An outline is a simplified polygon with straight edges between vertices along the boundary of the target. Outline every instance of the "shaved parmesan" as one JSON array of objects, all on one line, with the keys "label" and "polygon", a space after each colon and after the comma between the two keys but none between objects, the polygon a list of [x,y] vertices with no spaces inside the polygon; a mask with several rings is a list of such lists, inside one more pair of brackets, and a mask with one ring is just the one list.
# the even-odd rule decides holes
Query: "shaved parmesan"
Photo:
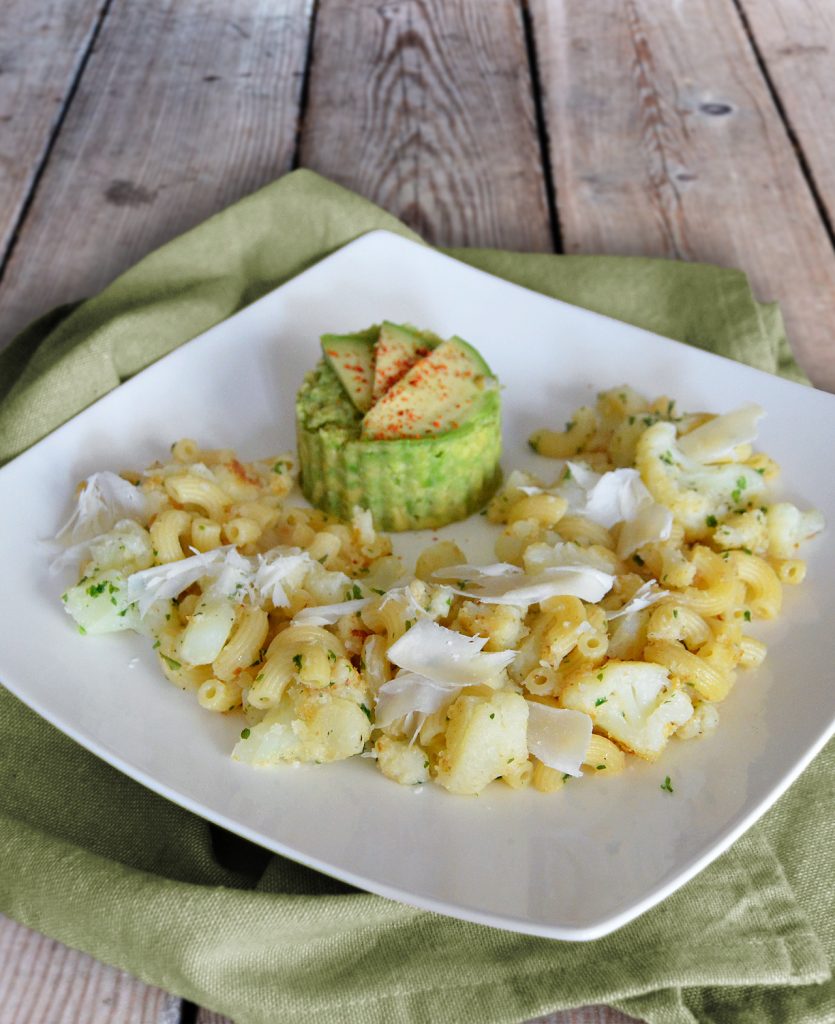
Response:
[{"label": "shaved parmesan", "polygon": [[633,518],[624,522],[620,532],[617,548],[617,554],[622,559],[628,558],[643,545],[669,539],[672,531],[673,515],[670,509],[650,499],[650,502],[641,507]]},{"label": "shaved parmesan", "polygon": [[446,628],[426,619],[421,619],[388,649],[388,657],[391,662],[401,668],[426,677],[443,685],[472,685],[482,683],[494,677],[515,659],[516,652],[512,650],[494,653],[481,653],[487,641],[486,637],[469,637]]},{"label": "shaved parmesan", "polygon": [[652,580],[641,585],[629,601],[617,611],[606,613],[609,621],[640,611],[650,606],[668,595],[668,591],[661,589],[655,589],[658,581]]},{"label": "shaved parmesan", "polygon": [[241,563],[250,568],[247,560],[240,556],[231,544],[203,553],[198,553],[191,557],[157,566],[132,574],[127,581],[128,601],[137,603],[140,614],[144,616],[155,601],[176,597],[194,583],[205,577],[221,578],[225,587],[233,582],[240,582],[243,574]]},{"label": "shaved parmesan", "polygon": [[687,456],[701,462],[712,462],[731,454],[736,447],[753,442],[758,435],[758,422],[765,414],[765,410],[759,404],[749,403],[731,412],[715,417],[678,439],[678,447]]},{"label": "shaved parmesan", "polygon": [[110,530],[119,519],[129,518],[144,521],[149,511],[149,503],[144,493],[132,484],[116,474],[108,471],[93,473],[86,479],[78,495],[76,508],[68,520],[57,534],[57,540],[67,535],[74,544],[96,537]]},{"label": "shaved parmesan", "polygon": [[355,613],[363,608],[370,602],[371,598],[363,598],[329,605],[305,608],[299,611],[293,619],[293,624],[300,625],[326,626],[335,624],[343,616]]},{"label": "shaved parmesan", "polygon": [[405,719],[406,731],[416,734],[426,716],[433,714],[452,701],[467,683],[442,683],[415,672],[401,670],[395,678],[383,684],[377,694],[375,710],[375,726],[385,728],[400,719]]},{"label": "shaved parmesan", "polygon": [[262,600],[269,599],[276,608],[288,606],[289,602],[285,587],[289,585],[293,588],[300,586],[307,570],[313,564],[310,555],[298,548],[276,548],[264,555],[257,555],[257,567],[254,574],[253,583],[255,589]]},{"label": "shaved parmesan", "polygon": [[529,701],[528,707],[527,744],[530,752],[544,764],[558,771],[575,776],[582,776],[581,766],[587,754],[592,732],[592,718],[583,712],[553,707]]},{"label": "shaved parmesan", "polygon": [[654,500],[641,479],[640,474],[634,469],[622,468],[603,474],[587,492],[585,505],[580,511],[585,517],[607,529],[619,522],[631,520],[635,517],[641,508]]},{"label": "shaved parmesan", "polygon": [[[550,566],[535,574],[529,574],[515,566],[499,563],[486,566],[454,566],[459,582],[466,582],[466,588],[451,587],[453,592],[484,603],[526,606],[541,602],[553,596],[574,596],[591,603],[597,603],[611,588],[615,578],[608,573],[585,564]],[[452,571],[443,569],[444,576]]]}]

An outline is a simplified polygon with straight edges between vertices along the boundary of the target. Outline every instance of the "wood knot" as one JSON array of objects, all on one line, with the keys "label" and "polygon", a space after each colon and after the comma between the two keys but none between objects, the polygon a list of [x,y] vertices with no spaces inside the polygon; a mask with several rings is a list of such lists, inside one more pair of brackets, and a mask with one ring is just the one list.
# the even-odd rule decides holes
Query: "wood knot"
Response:
[{"label": "wood knot", "polygon": [[701,112],[711,116],[724,116],[733,112],[733,107],[727,103],[719,102],[707,102],[702,104],[699,108]]},{"label": "wood knot", "polygon": [[152,203],[157,195],[156,190],[151,191],[129,181],[115,178],[104,191],[105,200],[117,206],[138,206]]}]

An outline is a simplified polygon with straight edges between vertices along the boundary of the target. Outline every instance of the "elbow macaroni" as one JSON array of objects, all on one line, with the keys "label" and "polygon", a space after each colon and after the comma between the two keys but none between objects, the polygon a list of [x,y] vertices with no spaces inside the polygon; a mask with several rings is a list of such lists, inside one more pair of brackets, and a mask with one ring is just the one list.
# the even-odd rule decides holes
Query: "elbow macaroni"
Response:
[{"label": "elbow macaroni", "polygon": [[[152,560],[145,551],[119,556],[116,541],[92,549],[70,609],[78,618],[105,594],[124,621],[95,631],[133,627],[152,635],[162,674],[178,687],[193,691],[202,709],[243,716],[245,724],[233,757],[253,765],[292,760],[330,761],[366,751],[386,776],[408,786],[434,780],[454,792],[475,792],[495,777],[514,787],[555,794],[570,777],[529,753],[523,733],[528,700],[579,710],[591,717],[593,730],[583,762],[586,772],[603,778],[624,771],[629,754],[655,760],[673,735],[683,740],[707,736],[719,721],[715,705],[727,696],[739,671],[759,667],[767,654],[765,644],[746,632],[750,622],[780,615],[784,586],[801,584],[807,571],[797,547],[823,526],[820,515],[783,502],[768,504],[761,488],[779,475],[777,463],[745,444],[679,476],[675,440],[712,419],[705,413],[678,416],[666,396],[651,403],[628,387],[602,392],[595,405],[578,409],[562,431],[540,430],[530,440],[539,455],[582,462],[595,474],[635,467],[651,496],[673,513],[670,530],[624,557],[617,552],[623,526],[605,526],[584,514],[569,466],[549,491],[533,475],[514,471],[488,508],[488,519],[497,526],[496,557],[534,575],[552,565],[586,563],[612,575],[615,585],[599,605],[562,595],[529,605],[488,604],[443,584],[445,569],[468,561],[453,541],[438,541],[421,552],[411,582],[391,587],[403,572],[387,538],[376,534],[369,514],[358,509],[350,523],[338,523],[319,511],[283,504],[293,485],[292,456],[242,464],[229,449],[203,449],[191,438],[174,443],[171,463],[126,476],[147,494],[154,512],[137,527],[160,568],[228,545],[252,560],[276,548],[305,553],[304,571],[282,580],[286,600],[269,599],[248,589],[219,596],[207,575],[184,588],[178,598],[157,602],[141,622],[117,594],[121,581]],[[430,711],[413,712],[381,728],[374,723],[375,700],[398,673],[387,652],[421,618],[483,640],[484,652],[515,652],[508,669],[486,683],[459,687]],[[299,610],[363,597],[366,603],[323,626],[293,621]],[[623,616],[620,609],[654,580],[662,598]],[[662,433],[670,451],[652,448]]]}]

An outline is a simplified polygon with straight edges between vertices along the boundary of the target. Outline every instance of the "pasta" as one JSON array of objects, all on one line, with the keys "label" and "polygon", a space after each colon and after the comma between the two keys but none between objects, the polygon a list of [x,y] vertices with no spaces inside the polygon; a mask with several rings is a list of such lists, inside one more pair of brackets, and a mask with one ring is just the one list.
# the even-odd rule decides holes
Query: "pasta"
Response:
[{"label": "pasta", "polygon": [[595,405],[577,409],[562,431],[537,430],[530,445],[541,455],[559,460],[553,484],[514,470],[485,511],[495,533],[496,564],[471,567],[458,543],[437,539],[420,553],[411,576],[362,508],[347,523],[287,502],[295,483],[290,454],[243,464],[231,449],[204,449],[192,438],[175,442],[170,461],[109,479],[109,488],[137,513],[113,515],[109,527],[83,541],[79,581],[64,594],[65,607],[86,634],[134,630],[150,638],[163,676],[211,712],[239,717],[242,729],[232,757],[255,767],[293,761],[328,762],[364,753],[386,777],[405,786],[435,782],[453,793],[476,793],[495,780],[546,794],[559,792],[573,775],[611,776],[622,772],[632,756],[655,761],[670,743],[710,736],[739,673],[762,665],[768,650],[748,625],[781,613],[784,586],[801,584],[808,568],[799,547],[824,526],[821,514],[771,500],[768,490],[780,468],[731,425],[745,415],[678,414],[671,398],[648,401],[630,387],[601,392]]}]

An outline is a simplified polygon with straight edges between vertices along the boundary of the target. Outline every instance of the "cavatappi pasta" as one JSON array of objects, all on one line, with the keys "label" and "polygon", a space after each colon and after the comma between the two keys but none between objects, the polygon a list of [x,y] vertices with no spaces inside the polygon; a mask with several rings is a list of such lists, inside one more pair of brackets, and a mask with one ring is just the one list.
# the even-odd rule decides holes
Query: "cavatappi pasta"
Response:
[{"label": "cavatappi pasta", "polygon": [[821,514],[770,498],[769,488],[780,472],[769,456],[752,450],[760,410],[752,405],[723,416],[678,414],[672,399],[648,400],[625,386],[600,394],[595,405],[579,408],[561,431],[540,429],[529,441],[537,453],[558,460],[551,484],[514,470],[486,510],[496,532],[496,565],[472,567],[457,544],[445,539],[425,548],[410,574],[360,508],[348,524],[287,501],[295,485],[292,455],[242,464],[231,450],[203,450],[192,440],[177,441],[167,462],[136,473],[95,473],[80,489],[76,511],[64,531],[72,544],[57,563],[80,563],[80,579],[62,598],[83,634],[132,629],[148,637],[163,675],[209,711],[240,716],[241,732],[232,757],[249,765],[333,761],[364,753],[389,778],[406,786],[434,781],[454,793],[475,794],[495,780],[552,794],[577,774],[606,777],[622,772],[632,755],[654,762],[670,741],[710,735],[739,672],[762,664],[767,648],[749,631],[755,621],[780,615],[784,587],[799,584],[806,574],[799,546],[823,527]]}]

